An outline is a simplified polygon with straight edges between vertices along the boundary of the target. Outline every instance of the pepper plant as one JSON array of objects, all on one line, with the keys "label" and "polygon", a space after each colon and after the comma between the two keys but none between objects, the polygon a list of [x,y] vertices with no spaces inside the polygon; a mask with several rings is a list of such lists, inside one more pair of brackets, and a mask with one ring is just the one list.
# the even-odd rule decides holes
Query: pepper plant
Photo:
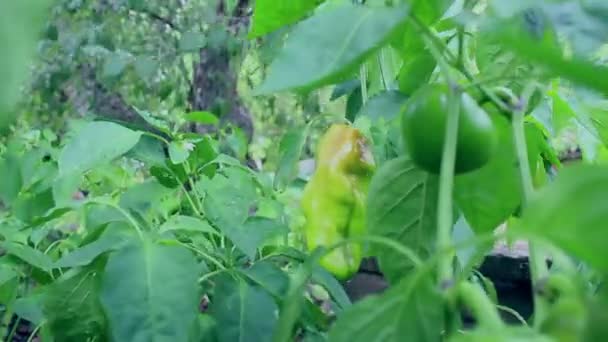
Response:
[{"label": "pepper plant", "polygon": [[[333,99],[345,99],[344,113],[314,118],[307,126],[290,129],[280,143],[278,169],[273,172],[251,170],[238,159],[222,152],[222,137],[182,132],[139,112],[156,130],[155,134],[103,120],[72,120],[66,133],[30,129],[3,140],[0,164],[0,287],[1,337],[12,341],[18,333],[13,317],[34,324],[28,340],[59,341],[598,341],[606,339],[608,295],[602,285],[608,266],[605,246],[608,239],[608,170],[606,166],[608,69],[605,65],[608,6],[600,1],[411,0],[407,1],[294,0],[282,2],[257,0],[249,38],[258,39],[274,33],[283,41],[256,93],[309,92],[333,86]],[[497,241],[529,241],[529,261],[534,300],[534,314],[527,318],[496,303],[491,284],[474,270]],[[351,264],[362,256],[376,257],[390,288],[352,304],[341,285],[355,272]],[[582,162],[561,165],[555,143],[565,129],[575,129],[583,154]],[[317,152],[318,168],[303,192],[308,177],[298,176],[297,163],[308,145]],[[501,317],[514,314],[521,324],[509,327]],[[176,122],[195,120],[199,115],[186,114]],[[347,268],[331,263],[343,255]],[[466,327],[462,318],[471,316],[475,324]],[[317,145],[314,133],[319,128],[324,134]],[[336,124],[325,133],[327,123]]]}]

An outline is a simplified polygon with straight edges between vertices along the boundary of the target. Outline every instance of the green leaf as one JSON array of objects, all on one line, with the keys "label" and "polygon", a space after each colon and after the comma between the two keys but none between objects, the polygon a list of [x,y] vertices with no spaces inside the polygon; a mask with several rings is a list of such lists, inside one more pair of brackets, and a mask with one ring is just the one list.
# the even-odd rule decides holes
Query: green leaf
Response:
[{"label": "green leaf", "polygon": [[150,125],[155,128],[169,136],[174,135],[166,120],[160,119],[156,117],[151,113],[147,111],[138,109],[139,108],[134,108],[137,114],[143,119]]},{"label": "green leaf", "polygon": [[44,290],[38,291],[25,297],[18,298],[13,305],[14,313],[20,317],[34,324],[40,324],[45,319],[43,309]]},{"label": "green leaf", "polygon": [[252,286],[241,279],[235,279],[229,276],[222,276],[216,282],[216,291],[209,308],[209,313],[221,324],[217,332],[219,342],[231,342],[235,341],[246,342],[260,342],[271,341],[272,335],[277,319],[277,305],[271,296],[265,291],[258,287]]},{"label": "green leaf", "polygon": [[382,119],[389,122],[399,116],[402,108],[408,97],[398,91],[384,91],[369,99],[369,100],[361,109],[357,115],[357,117],[367,117],[374,121]]},{"label": "green leaf", "polygon": [[[431,255],[435,244],[438,189],[438,177],[425,172],[417,168],[412,161],[405,157],[401,157],[387,162],[378,170],[372,179],[369,190],[368,199],[368,213],[367,224],[369,233],[394,239],[416,251],[422,259]],[[395,283],[409,272],[414,265],[400,254],[388,248],[372,246],[372,255],[376,255],[385,276],[391,283]]]},{"label": "green leaf", "polygon": [[54,180],[52,191],[53,199],[55,203],[56,207],[69,207],[76,204],[79,201],[74,198],[74,194],[78,191],[81,183],[81,174],[76,174],[74,175],[62,175],[58,177]]},{"label": "green leaf", "polygon": [[164,217],[168,217],[171,212],[180,205],[176,190],[165,187],[153,179],[133,186],[123,193],[120,199],[120,207],[137,212],[145,217],[151,218],[159,216]]},{"label": "green leaf", "polygon": [[346,81],[336,85],[333,90],[329,101],[333,101],[343,96],[348,95],[352,93],[358,88],[360,88],[361,83],[359,79],[354,79]]},{"label": "green leaf", "polygon": [[271,238],[286,233],[288,227],[276,220],[262,217],[249,217],[249,211],[257,200],[256,186],[250,174],[240,169],[232,168],[227,170],[228,176],[217,175],[211,180],[206,179],[199,184],[199,188],[206,192],[204,206],[208,219],[224,233],[238,248],[251,258],[255,256],[256,249],[260,247]]},{"label": "green leaf", "polygon": [[147,80],[153,76],[158,70],[159,64],[153,57],[149,56],[141,56],[136,59],[134,66],[137,74],[142,80]]},{"label": "green leaf", "polygon": [[240,226],[233,227],[223,226],[221,228],[240,250],[252,259],[255,258],[257,248],[262,247],[264,243],[270,240],[271,238],[279,236],[288,232],[288,227],[277,220],[261,217],[250,217]]},{"label": "green leaf", "polygon": [[608,167],[604,166],[576,165],[563,168],[551,185],[543,188],[534,196],[523,212],[521,220],[517,226],[510,229],[513,233],[522,236],[529,236],[547,241],[569,253],[602,272],[608,271],[608,252],[605,247],[608,242],[608,203],[605,199],[608,188]]},{"label": "green leaf", "polygon": [[521,183],[514,149],[510,124],[506,118],[498,115],[492,115],[493,122],[498,131],[500,144],[497,150],[490,161],[481,168],[472,172],[458,175],[455,179],[454,197],[457,205],[474,231],[479,234],[491,232],[512,215],[521,203]]},{"label": "green leaf", "polygon": [[127,241],[129,236],[128,234],[124,232],[124,229],[131,229],[133,228],[123,225],[110,225],[102,234],[99,239],[78,248],[64,255],[54,263],[54,268],[59,268],[83,266],[90,264],[95,259],[102,254],[122,248]]},{"label": "green leaf", "polygon": [[7,254],[12,255],[20,259],[30,265],[44,271],[48,271],[52,268],[53,262],[51,258],[45,254],[27,245],[23,245],[18,243],[12,242],[4,241],[0,243],[0,248],[4,250]]},{"label": "green leaf", "polygon": [[274,182],[275,189],[283,189],[298,176],[298,164],[306,139],[307,133],[307,129],[299,127],[295,127],[286,132],[282,138],[279,147],[279,161]]},{"label": "green leaf", "polygon": [[403,279],[392,288],[382,294],[369,296],[353,305],[341,313],[329,333],[329,342],[363,342],[380,340],[385,341],[403,341],[404,335],[410,341],[440,341],[443,328],[444,315],[443,298],[433,282],[433,278],[418,271]]},{"label": "green leaf", "polygon": [[103,77],[110,78],[120,76],[127,67],[131,62],[130,58],[122,54],[115,53],[106,59],[104,64],[102,73]]},{"label": "green leaf", "polygon": [[185,120],[186,120],[190,122],[194,122],[207,125],[216,125],[220,122],[219,121],[218,117],[214,114],[210,112],[206,111],[194,111],[196,112],[191,112],[187,114],[184,116]]},{"label": "green leaf", "polygon": [[253,38],[261,36],[276,30],[286,25],[292,24],[305,16],[315,8],[320,1],[312,0],[294,0],[288,1],[256,0],[255,7],[252,20],[253,20],[252,27],[249,33],[249,38]]},{"label": "green leaf", "polygon": [[598,65],[578,57],[566,58],[556,41],[552,25],[545,14],[537,10],[529,10],[506,20],[492,19],[491,32],[501,44],[518,55],[542,67],[553,76],[562,77],[579,84],[588,87],[606,95],[608,94],[608,67]]},{"label": "green leaf", "polygon": [[197,280],[198,276],[196,258],[184,247],[159,244],[146,240],[137,243],[131,244],[111,254],[107,262],[103,276],[100,299],[107,316],[113,340],[138,342],[151,341],[188,341],[190,328],[196,323],[199,300]]},{"label": "green leaf", "polygon": [[127,152],[137,144],[141,136],[141,132],[136,132],[115,123],[99,121],[87,123],[67,144],[62,150],[58,160],[59,166],[60,174],[70,174],[83,173],[97,166],[111,161]]},{"label": "green leaf", "polygon": [[195,217],[180,215],[175,215],[168,220],[160,226],[159,231],[162,233],[169,231],[174,231],[178,230],[199,232],[213,234],[217,234],[217,231],[213,228],[207,222],[202,220]]},{"label": "green leaf", "polygon": [[0,173],[3,177],[0,177],[0,200],[9,205],[16,199],[22,186],[22,176],[20,170],[20,161],[16,156],[8,152],[0,161]]},{"label": "green leaf", "polygon": [[183,141],[172,141],[169,146],[169,154],[172,164],[181,164],[187,160],[193,147],[191,143]]},{"label": "green leaf", "polygon": [[13,215],[24,222],[33,223],[35,220],[45,216],[48,211],[53,208],[54,204],[52,189],[49,189],[40,193],[34,194],[22,191],[13,203],[12,207]]},{"label": "green leaf", "polygon": [[75,274],[71,274],[58,280],[45,289],[42,299],[42,305],[44,316],[55,339],[63,341],[84,341],[97,338],[107,340],[107,325],[98,295],[101,283],[101,273],[94,269],[88,269]]},{"label": "green leaf", "polygon": [[407,7],[379,8],[344,4],[339,7],[319,12],[312,17],[299,23],[290,34],[284,48],[270,66],[270,71],[265,80],[257,90],[258,95],[293,89],[309,89],[333,82],[336,77],[350,71],[386,42],[391,35],[407,18],[408,12]]},{"label": "green leaf", "polygon": [[283,298],[287,291],[289,283],[288,282],[288,278],[284,271],[272,263],[267,261],[262,261],[254,264],[251,268],[245,269],[242,272],[256,284],[260,286],[277,298]]},{"label": "green leaf", "polygon": [[332,298],[342,309],[346,309],[347,307],[351,306],[351,302],[349,298],[344,289],[343,285],[335,279],[336,278],[323,268],[317,265],[313,269],[311,277],[313,281],[324,287]]},{"label": "green leaf", "polygon": [[184,32],[179,42],[179,50],[183,52],[195,52],[202,48],[206,47],[207,40],[204,34],[199,32]]},{"label": "green leaf", "polygon": [[0,264],[0,286],[15,278],[18,274],[11,268],[6,265]]},{"label": "green leaf", "polygon": [[127,154],[130,157],[132,157],[145,163],[149,166],[160,165],[164,165],[166,160],[165,153],[163,149],[163,143],[156,139],[148,136],[143,135],[138,142]]}]

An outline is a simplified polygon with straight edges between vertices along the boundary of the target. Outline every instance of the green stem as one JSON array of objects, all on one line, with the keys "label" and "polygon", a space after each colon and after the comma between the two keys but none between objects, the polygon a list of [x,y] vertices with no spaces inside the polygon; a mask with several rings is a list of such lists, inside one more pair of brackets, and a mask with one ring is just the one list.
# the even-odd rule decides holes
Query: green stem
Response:
[{"label": "green stem", "polygon": [[464,32],[464,27],[460,26],[459,25],[457,33],[458,37],[458,51],[456,65],[458,69],[465,69],[464,58],[464,40],[465,36]]},{"label": "green stem", "polygon": [[362,102],[363,106],[367,101],[368,99],[367,84],[367,70],[366,65],[364,62],[360,67],[360,80],[361,92]]},{"label": "green stem", "polygon": [[381,76],[384,88],[387,91],[392,89],[392,87],[388,80],[391,78],[390,75],[393,75],[393,70],[388,70],[390,69],[386,62],[386,55],[385,53],[386,51],[384,47],[383,49],[381,49],[378,55],[378,60],[380,71]]},{"label": "green stem", "polygon": [[464,281],[459,284],[458,291],[458,295],[467,307],[471,310],[473,315],[481,327],[495,331],[500,331],[504,326],[504,325],[494,305],[487,296],[480,286]]},{"label": "green stem", "polygon": [[[450,90],[448,115],[442,157],[440,173],[437,225],[437,250],[448,250],[451,245],[451,235],[453,219],[452,200],[453,185],[456,156],[456,151],[458,132],[458,127],[460,112],[460,93],[458,89],[452,88]],[[448,284],[452,279],[453,275],[452,265],[454,252],[450,252],[441,258],[439,265],[439,284],[442,285]]]},{"label": "green stem", "polygon": [[17,328],[21,321],[21,318],[19,317],[17,317],[13,326],[8,336],[6,341],[13,341],[14,336],[16,332]]},{"label": "green stem", "polygon": [[[464,66],[458,66],[457,63],[458,59],[441,39],[427,26],[414,16],[411,16],[412,21],[420,31],[430,39],[435,47],[441,50],[450,61],[452,65],[455,65],[458,70],[471,82],[475,82],[475,77]],[[495,104],[500,110],[509,112],[512,110],[505,104],[493,93],[485,87],[481,85],[475,85],[480,90],[482,94]]]},{"label": "green stem", "polygon": [[[203,218],[202,211],[203,206],[200,199],[200,195],[196,189],[193,181],[191,175],[192,170],[188,162],[189,161],[185,161],[183,165],[185,171],[187,176],[188,181],[193,192],[197,192],[197,196],[194,196],[197,198],[198,208],[195,204],[190,194],[187,190],[184,184],[182,184],[182,189],[188,200],[196,215]],[[179,178],[175,174],[174,176],[178,182],[180,182]]]},{"label": "green stem", "polygon": [[38,332],[44,324],[44,322],[43,322],[39,324],[38,324],[32,332],[28,338],[26,342],[32,342]]},{"label": "green stem", "polygon": [[519,323],[523,326],[528,326],[527,322],[518,312],[511,308],[506,306],[500,305],[496,305],[496,308],[501,311],[505,312],[509,314],[519,321]]},{"label": "green stem", "polygon": [[[530,197],[534,191],[527,151],[524,128],[524,113],[523,108],[526,106],[520,105],[518,109],[513,112],[512,127],[517,159],[521,178],[522,194],[522,209],[526,206]],[[544,319],[547,304],[536,290],[535,290],[540,280],[544,278],[548,275],[548,271],[543,254],[533,243],[529,241],[529,260],[532,285],[534,296],[534,310],[535,314],[534,325],[537,326]]]},{"label": "green stem", "polygon": [[195,247],[185,243],[179,243],[179,244],[193,251],[217,266],[217,268],[222,270],[226,269],[219,261],[203,251]]},{"label": "green stem", "polygon": [[13,315],[12,305],[9,302],[9,304],[5,306],[5,310],[3,313],[3,318],[1,322],[0,323],[0,338],[2,338],[8,335],[9,331],[8,329],[10,324],[11,319]]},{"label": "green stem", "polygon": [[202,283],[212,277],[218,274],[228,271],[228,269],[224,269],[226,268],[222,269],[219,269],[205,274],[198,279],[198,283]]},{"label": "green stem", "polygon": [[434,35],[426,25],[413,18],[422,34],[425,35],[425,40],[430,51],[436,60],[450,88],[448,103],[447,124],[444,132],[440,132],[445,136],[443,147],[440,172],[438,208],[437,219],[437,237],[436,246],[438,251],[446,251],[439,261],[438,270],[438,281],[441,288],[446,287],[453,279],[453,269],[452,265],[455,252],[449,248],[452,244],[451,236],[453,221],[452,199],[454,172],[455,174],[456,151],[458,132],[458,126],[461,106],[460,101],[461,91],[452,79],[450,65],[446,62],[445,57],[433,41],[438,38]]}]

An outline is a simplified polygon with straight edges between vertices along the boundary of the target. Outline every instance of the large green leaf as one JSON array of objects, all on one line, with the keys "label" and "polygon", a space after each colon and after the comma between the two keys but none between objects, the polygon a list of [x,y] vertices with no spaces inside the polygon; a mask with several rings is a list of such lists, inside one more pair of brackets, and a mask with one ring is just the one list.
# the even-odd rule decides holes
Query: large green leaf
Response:
[{"label": "large green leaf", "polygon": [[396,29],[406,20],[408,12],[407,7],[375,8],[348,4],[319,12],[310,18],[299,23],[290,34],[282,51],[270,66],[270,71],[262,85],[257,90],[258,94],[269,93],[291,89],[301,89],[310,88],[333,82],[335,77],[351,70],[377,49],[381,47]]},{"label": "large green leaf", "polygon": [[11,153],[6,153],[0,161],[0,173],[3,177],[0,177],[0,200],[9,205],[16,199],[21,189],[23,180],[20,170],[20,162],[17,156],[16,156]]},{"label": "large green leaf", "polygon": [[399,116],[402,107],[407,100],[407,96],[398,91],[384,91],[369,99],[366,104],[362,107],[356,117],[360,117],[364,116],[369,118],[374,121],[381,119],[386,121],[390,121]]},{"label": "large green leaf", "polygon": [[44,290],[42,298],[42,307],[45,319],[56,340],[71,342],[83,341],[98,338],[103,340],[107,339],[107,325],[98,295],[101,283],[100,274],[96,269],[90,269],[66,276],[54,283]]},{"label": "large green leaf", "polygon": [[351,302],[342,284],[331,274],[326,270],[318,265],[315,265],[312,272],[311,277],[312,280],[325,288],[334,301],[338,304],[340,308],[344,309],[351,306]]},{"label": "large green leaf", "polygon": [[120,341],[146,342],[151,341],[188,341],[190,329],[196,321],[199,300],[197,280],[198,276],[196,258],[186,249],[179,246],[163,245],[146,240],[129,245],[111,254],[107,262],[103,276],[100,298],[108,319],[113,340]]},{"label": "large green leaf", "polygon": [[195,217],[181,215],[172,216],[172,217],[161,225],[159,229],[161,233],[163,232],[180,230],[183,231],[189,231],[206,233],[213,234],[217,234],[217,231],[213,228],[207,222]]},{"label": "large green leaf", "polygon": [[249,217],[249,213],[258,199],[258,195],[256,191],[256,186],[253,179],[249,173],[235,168],[231,168],[225,171],[229,177],[218,174],[211,180],[206,179],[199,184],[200,188],[205,191],[207,195],[204,202],[205,211],[209,220],[215,225],[243,252],[252,259],[255,255],[256,249],[269,239],[278,235],[286,233],[287,227],[277,220],[261,217]]},{"label": "large green leaf", "polygon": [[289,285],[286,273],[277,266],[268,261],[262,261],[256,263],[250,268],[243,270],[243,273],[256,284],[260,286],[277,298],[282,298],[286,293]]},{"label": "large green leaf", "polygon": [[298,174],[297,164],[299,160],[306,140],[307,130],[300,127],[296,127],[286,132],[281,141],[279,147],[279,154],[280,158],[274,181],[274,187],[278,189],[284,189]]},{"label": "large green leaf", "polygon": [[13,270],[14,269],[4,264],[0,264],[0,286],[1,286],[10,280],[11,280],[18,276],[17,272]]},{"label": "large green leaf", "polygon": [[49,271],[52,267],[53,262],[51,258],[45,254],[27,245],[20,244],[14,242],[4,241],[0,243],[0,249],[2,249],[8,254],[16,257],[27,263],[29,265],[35,267],[44,271]]},{"label": "large green leaf", "polygon": [[[438,177],[418,169],[406,156],[385,163],[374,176],[370,185],[368,200],[368,219],[367,224],[370,234],[383,236],[394,239],[411,248],[424,258],[431,254],[435,244],[436,228],[436,210],[438,191]],[[392,284],[407,275],[412,267],[412,263],[400,254],[390,249],[373,246],[371,254],[377,257],[384,274]]]},{"label": "large green leaf", "polygon": [[510,125],[507,119],[498,115],[493,115],[492,118],[499,133],[499,146],[489,163],[477,170],[457,176],[455,182],[454,197],[457,205],[474,231],[478,233],[490,232],[514,213],[521,202],[521,184],[514,149]]},{"label": "large green leaf", "polygon": [[78,248],[64,255],[54,263],[54,267],[58,268],[84,266],[89,264],[100,255],[107,252],[119,249],[127,242],[129,236],[128,231],[126,233],[125,229],[132,229],[124,224],[116,224],[114,225],[109,225],[107,229],[102,233],[99,239]]},{"label": "large green leaf", "polygon": [[219,324],[217,332],[219,342],[232,342],[236,341],[243,342],[260,342],[271,341],[272,335],[277,319],[278,308],[270,294],[258,287],[250,285],[242,279],[235,279],[229,276],[223,276],[218,279],[215,293],[209,311]]},{"label": "large green leaf", "polygon": [[146,217],[150,218],[159,216],[168,217],[169,213],[179,206],[179,197],[176,190],[167,188],[160,184],[156,180],[152,179],[129,188],[120,198],[120,206],[126,209],[133,210]]},{"label": "large green leaf", "polygon": [[539,9],[529,9],[503,21],[496,18],[489,19],[489,25],[485,28],[504,46],[518,55],[544,68],[550,75],[561,77],[590,88],[604,94],[608,94],[608,67],[601,66],[577,56],[569,58],[565,57],[560,46],[556,43],[555,28],[548,15]]},{"label": "large green leaf", "polygon": [[608,251],[605,247],[608,243],[608,202],[605,197],[608,190],[608,167],[604,166],[574,165],[566,167],[561,171],[554,183],[544,188],[535,195],[523,212],[521,222],[515,228],[511,229],[516,235],[529,236],[548,241],[599,270],[603,272],[608,271]]},{"label": "large green leaf", "polygon": [[442,296],[436,288],[432,277],[422,274],[418,271],[397,283],[394,287],[382,294],[370,296],[348,308],[341,314],[329,333],[329,342],[335,342],[400,341],[406,340],[417,341],[439,341],[442,333],[444,309]]},{"label": "large green leaf", "polygon": [[61,174],[72,174],[85,172],[92,168],[101,164],[109,162],[125,153],[137,144],[142,132],[136,132],[115,123],[96,121],[88,124],[79,131],[73,139],[71,139],[63,149],[59,157],[59,168]]},{"label": "large green leaf", "polygon": [[286,25],[292,24],[308,14],[322,1],[316,0],[295,0],[285,1],[263,0],[256,0],[255,5],[252,27],[249,36],[251,38],[258,37],[274,31]]}]

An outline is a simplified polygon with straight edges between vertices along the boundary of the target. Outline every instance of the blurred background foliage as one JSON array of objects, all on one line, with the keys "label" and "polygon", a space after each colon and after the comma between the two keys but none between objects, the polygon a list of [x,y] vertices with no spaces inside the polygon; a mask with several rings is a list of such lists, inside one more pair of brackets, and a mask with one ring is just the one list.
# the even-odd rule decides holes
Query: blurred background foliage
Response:
[{"label": "blurred background foliage", "polygon": [[[330,100],[330,89],[304,94],[284,94],[253,97],[252,90],[264,77],[268,65],[282,41],[285,31],[278,31],[262,39],[247,39],[252,10],[249,1],[199,0],[146,1],[140,0],[58,0],[49,4],[41,2],[37,13],[34,4],[0,11],[4,13],[23,13],[23,18],[2,17],[5,28],[0,33],[17,42],[29,42],[31,46],[20,46],[11,43],[16,49],[9,57],[22,62],[19,74],[15,68],[5,88],[16,89],[23,85],[19,103],[10,107],[11,118],[5,114],[4,130],[10,129],[13,133],[47,129],[61,136],[70,121],[97,116],[157,132],[159,124],[174,130],[217,133],[227,150],[238,156],[245,155],[252,166],[275,168],[278,152],[278,141],[288,127],[302,126],[320,113],[342,113],[346,99]],[[219,118],[220,124],[216,126],[204,121],[193,124],[184,121],[184,114],[203,110]],[[29,32],[20,24],[31,17],[40,25],[28,26]],[[18,96],[3,89],[0,93],[12,96],[13,102]],[[28,68],[32,71],[29,83],[24,83]],[[6,103],[4,112],[9,113],[8,101],[1,100],[0,104]],[[4,2],[1,6],[16,6]],[[13,65],[3,61],[2,65]]]}]

